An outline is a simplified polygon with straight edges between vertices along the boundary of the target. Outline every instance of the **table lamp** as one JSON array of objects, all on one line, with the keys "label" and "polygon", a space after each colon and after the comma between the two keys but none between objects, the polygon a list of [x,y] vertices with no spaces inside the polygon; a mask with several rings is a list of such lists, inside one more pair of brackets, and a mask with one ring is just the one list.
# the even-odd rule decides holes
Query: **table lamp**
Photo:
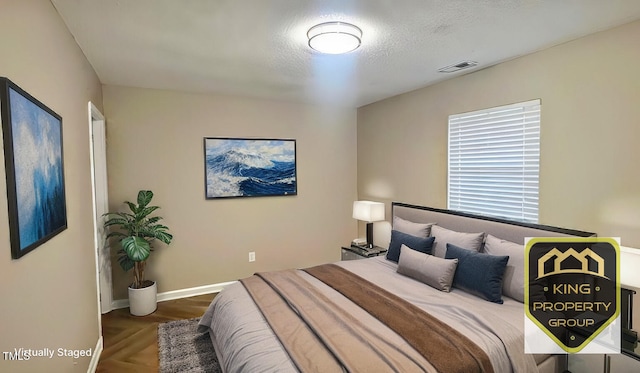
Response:
[{"label": "table lamp", "polygon": [[640,288],[640,275],[638,272],[638,268],[640,268],[640,249],[620,246],[620,284],[630,286],[637,288]]},{"label": "table lamp", "polygon": [[355,219],[367,222],[366,229],[367,248],[373,248],[373,222],[385,220],[385,208],[384,203],[368,201],[355,201],[353,204],[353,213],[352,217]]}]

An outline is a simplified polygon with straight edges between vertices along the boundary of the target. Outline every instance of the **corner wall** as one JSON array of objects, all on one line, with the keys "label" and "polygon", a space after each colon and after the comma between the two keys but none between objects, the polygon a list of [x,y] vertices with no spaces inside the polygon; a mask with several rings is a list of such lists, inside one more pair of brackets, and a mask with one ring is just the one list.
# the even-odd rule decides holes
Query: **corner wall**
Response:
[{"label": "corner wall", "polygon": [[597,232],[601,236],[621,237],[623,246],[640,247],[640,174],[640,149],[637,144],[640,134],[640,74],[633,67],[639,59],[640,21],[592,35],[418,90],[362,107],[358,111],[358,198],[385,201],[393,200],[442,208],[447,208],[447,123],[449,115],[534,99],[542,98],[540,194],[540,223]]},{"label": "corner wall", "polygon": [[49,1],[35,0],[11,1],[0,0],[0,75],[7,77],[62,117],[67,217],[69,228],[18,260],[11,260],[9,234],[4,153],[0,151],[0,272],[0,352],[14,352],[14,349],[54,349],[54,358],[33,357],[26,361],[9,361],[0,355],[0,372],[86,372],[91,358],[58,357],[57,348],[79,350],[94,349],[99,338],[93,229],[88,113],[87,103],[92,100],[98,107],[102,106],[101,88],[99,80],[53,6]]},{"label": "corner wall", "polygon": [[[171,91],[105,86],[103,90],[107,131],[107,151],[110,207],[112,211],[125,208],[124,200],[134,201],[139,189],[152,189],[155,195],[152,203],[161,207],[158,212],[175,237],[170,247],[160,246],[153,252],[147,268],[147,278],[158,281],[158,293],[236,280],[260,271],[309,266],[340,259],[340,246],[350,243],[356,233],[356,221],[351,218],[351,208],[356,195],[356,111],[352,109],[336,109],[220,95],[189,94]],[[205,200],[203,137],[287,138],[296,140],[298,196],[237,198]],[[114,299],[127,299],[127,287],[131,280],[131,273],[124,274],[113,257]],[[247,254],[255,250],[256,262],[249,263]]]}]

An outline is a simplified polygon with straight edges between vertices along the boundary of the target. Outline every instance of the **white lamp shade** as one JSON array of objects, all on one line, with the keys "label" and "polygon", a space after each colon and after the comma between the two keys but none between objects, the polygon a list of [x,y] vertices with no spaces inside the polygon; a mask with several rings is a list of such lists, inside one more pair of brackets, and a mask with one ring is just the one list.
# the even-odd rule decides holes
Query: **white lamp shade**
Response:
[{"label": "white lamp shade", "polygon": [[372,222],[384,220],[385,216],[385,207],[384,203],[379,202],[365,201],[355,201],[353,205],[353,218],[359,220],[368,222]]},{"label": "white lamp shade", "polygon": [[637,288],[640,288],[640,249],[638,249],[620,246],[620,284],[630,286]]},{"label": "white lamp shade", "polygon": [[322,53],[333,54],[340,54],[349,52],[357,49],[360,45],[362,35],[362,31],[357,27],[351,24],[342,22],[327,22],[313,27],[308,31],[307,36],[309,40],[309,47]]}]

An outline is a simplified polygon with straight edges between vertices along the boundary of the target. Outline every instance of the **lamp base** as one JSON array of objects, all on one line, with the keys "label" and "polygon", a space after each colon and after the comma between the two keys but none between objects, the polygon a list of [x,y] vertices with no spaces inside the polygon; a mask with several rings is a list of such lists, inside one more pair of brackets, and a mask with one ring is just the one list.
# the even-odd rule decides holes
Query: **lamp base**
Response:
[{"label": "lamp base", "polygon": [[367,244],[367,248],[373,248],[373,224],[374,223],[370,222],[366,224],[366,234]]}]

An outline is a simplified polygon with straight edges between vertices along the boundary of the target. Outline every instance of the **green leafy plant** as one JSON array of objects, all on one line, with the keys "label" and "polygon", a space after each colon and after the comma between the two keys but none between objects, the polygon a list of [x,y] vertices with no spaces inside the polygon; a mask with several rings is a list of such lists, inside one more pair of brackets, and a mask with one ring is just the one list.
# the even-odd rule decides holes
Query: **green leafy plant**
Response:
[{"label": "green leafy plant", "polygon": [[152,250],[152,244],[155,239],[169,245],[174,237],[168,231],[168,227],[159,223],[162,217],[149,215],[161,207],[149,205],[153,197],[153,192],[148,190],[142,190],[138,192],[137,203],[125,201],[131,212],[115,212],[105,214],[106,219],[103,226],[111,232],[105,238],[110,241],[117,241],[120,245],[118,252],[118,261],[124,272],[134,269],[134,281],[131,287],[137,289],[152,285],[151,281],[145,283],[144,276],[146,262]]}]

